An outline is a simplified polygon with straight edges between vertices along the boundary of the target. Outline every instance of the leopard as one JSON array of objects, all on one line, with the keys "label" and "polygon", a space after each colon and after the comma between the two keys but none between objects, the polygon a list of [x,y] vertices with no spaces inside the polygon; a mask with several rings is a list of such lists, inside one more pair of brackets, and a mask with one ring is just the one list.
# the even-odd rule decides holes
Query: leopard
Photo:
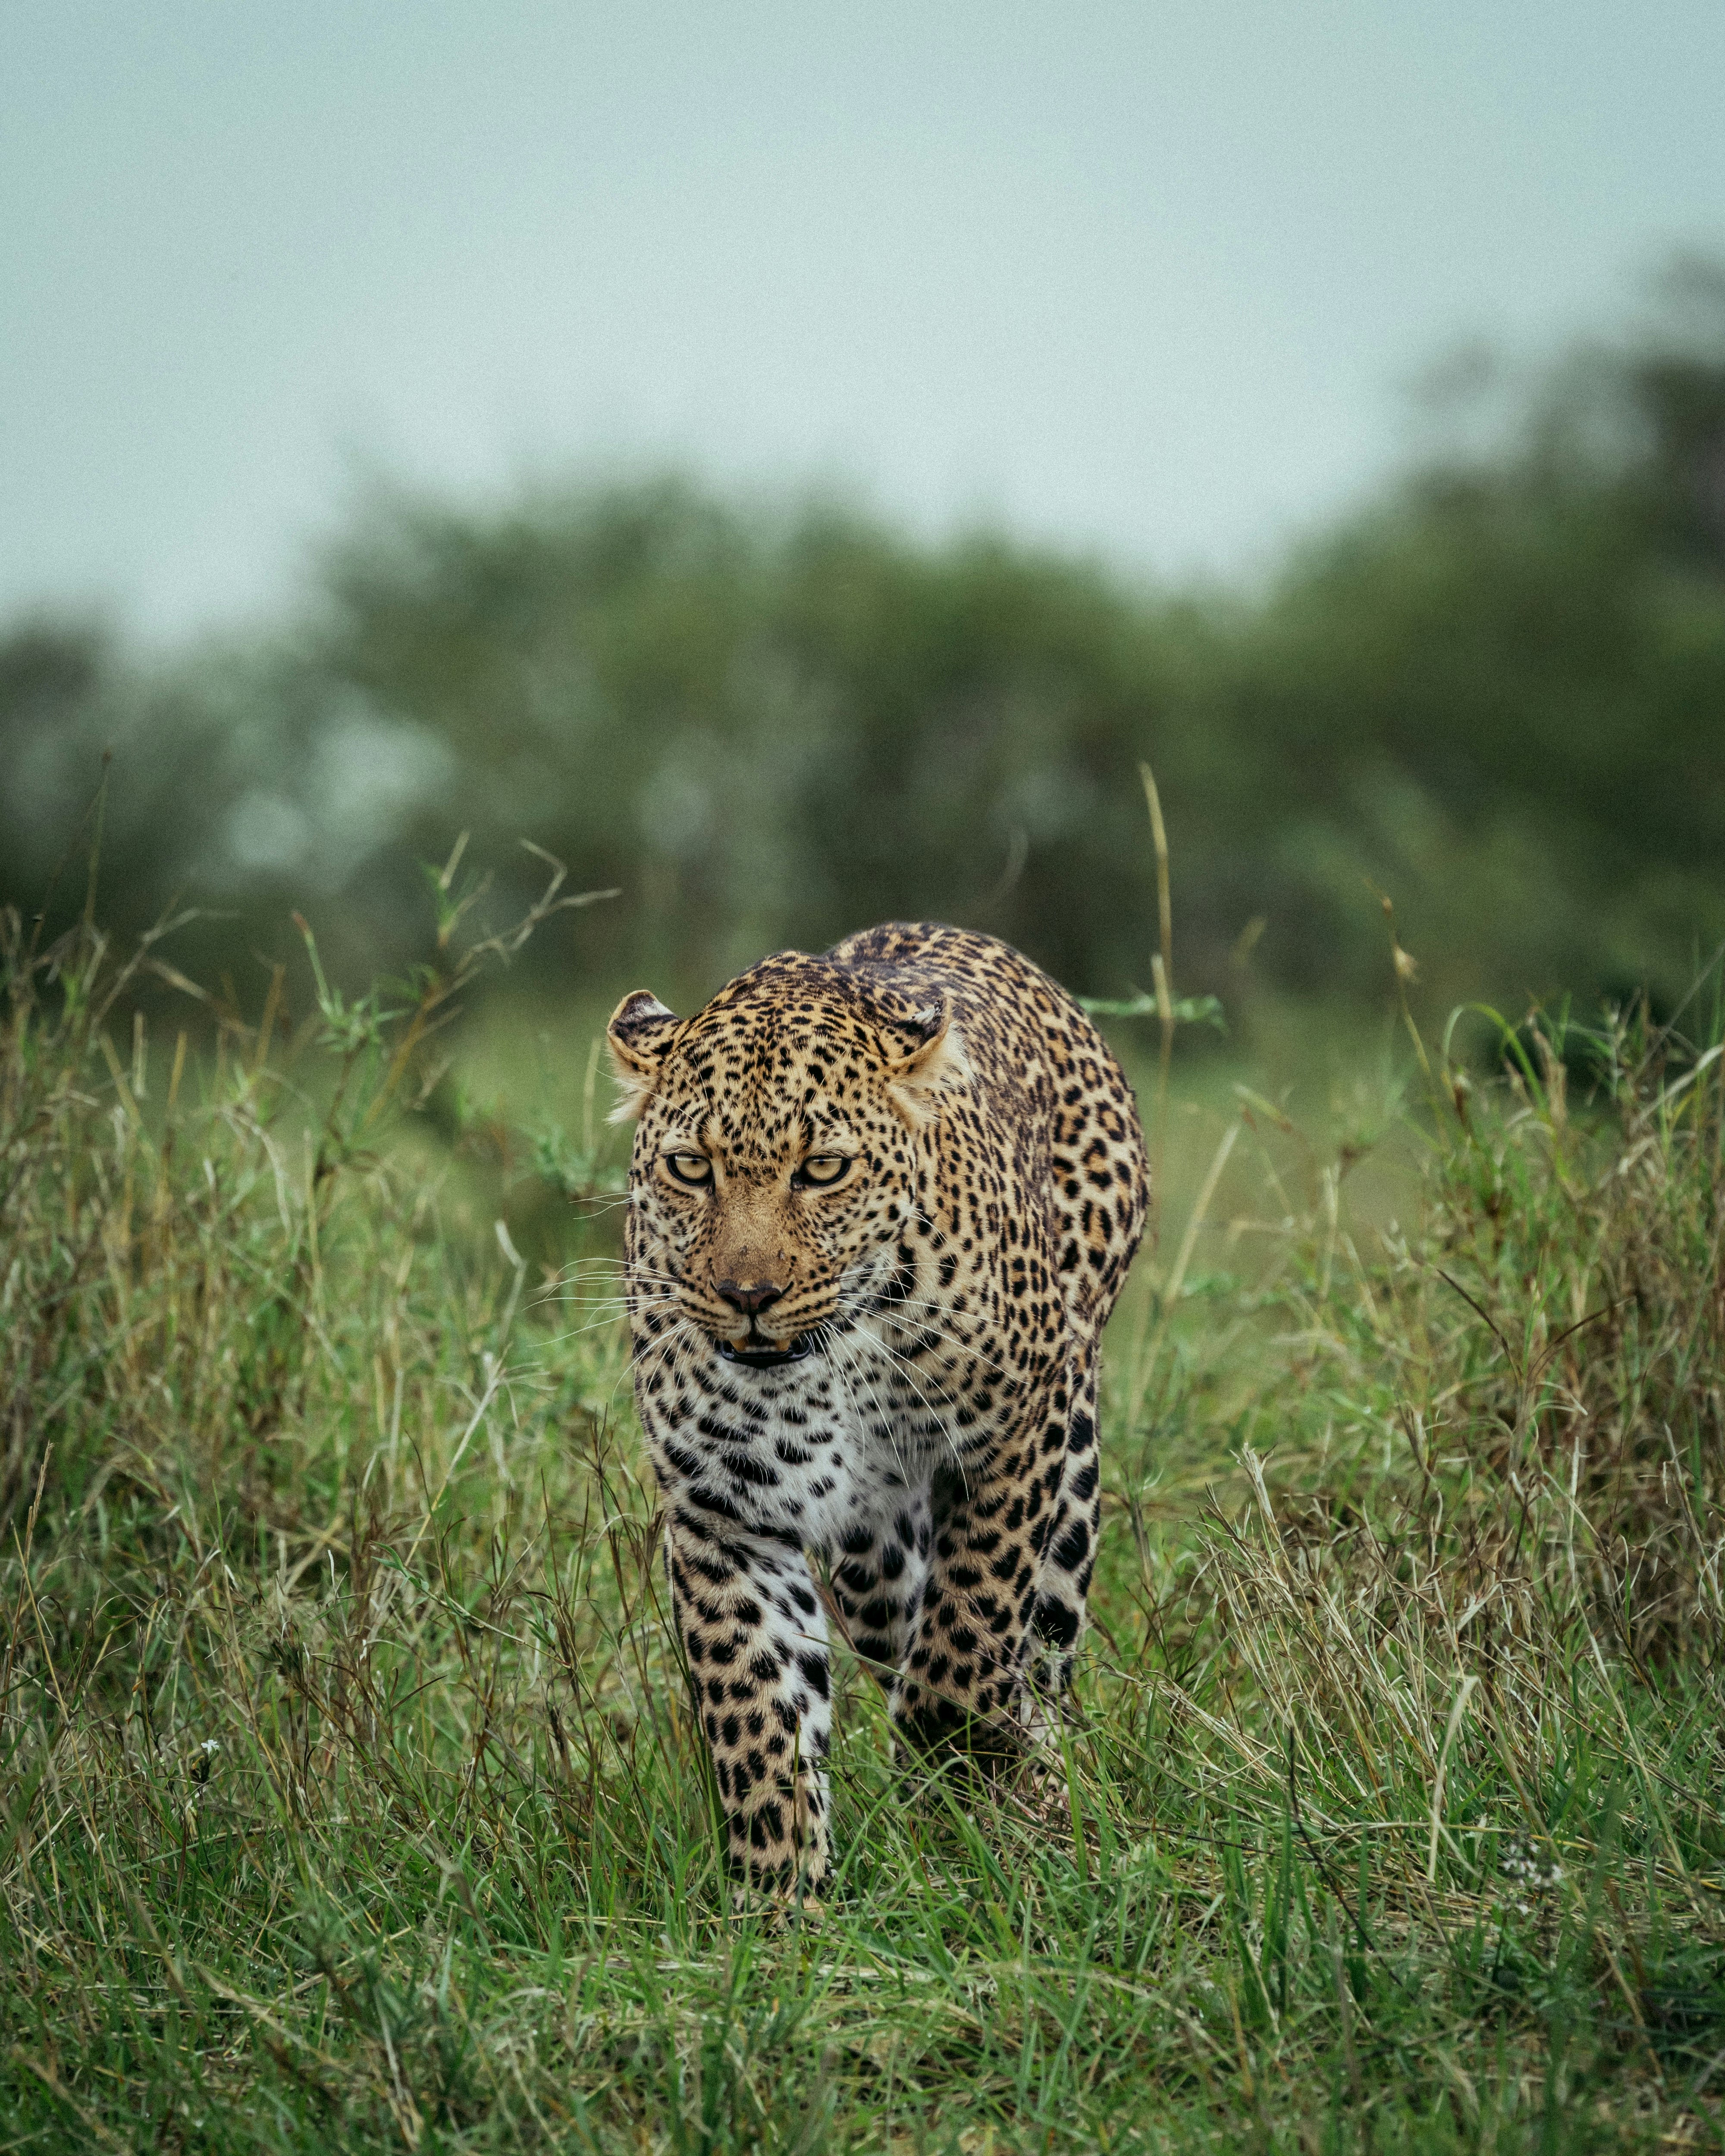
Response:
[{"label": "leopard", "polygon": [[725,1861],[738,1897],[819,1907],[834,1877],[829,1780],[834,1630],[886,1690],[896,1750],[907,1763],[996,1774],[1037,1754],[1061,1713],[1086,1615],[1101,1519],[1098,1394],[1101,1333],[1146,1225],[1150,1170],[1132,1087],[1090,1017],[1050,976],[1004,941],[935,922],[893,922],[848,937],[822,955],[776,952],[732,979],[692,1017],[679,1017],[648,989],[624,996],[607,1027],[621,1121],[634,1118],[622,1281],[638,1411],[660,1495],[670,1615],[724,1814]]}]

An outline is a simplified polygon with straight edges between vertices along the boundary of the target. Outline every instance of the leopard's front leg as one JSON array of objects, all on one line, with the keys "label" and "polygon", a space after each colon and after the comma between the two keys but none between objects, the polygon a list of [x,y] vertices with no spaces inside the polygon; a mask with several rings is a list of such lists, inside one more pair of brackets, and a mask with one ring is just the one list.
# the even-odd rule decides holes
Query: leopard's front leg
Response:
[{"label": "leopard's front leg", "polygon": [[920,1607],[932,1537],[930,1508],[926,1491],[907,1488],[895,1477],[887,1486],[866,1493],[858,1503],[854,1520],[839,1541],[832,1573],[833,1596],[849,1645],[871,1673],[891,1691],[904,1657]]},{"label": "leopard's front leg", "polygon": [[726,1819],[728,1866],[743,1885],[789,1901],[818,1894],[829,1871],[829,1794],[824,1766],[830,1734],[830,1675],[824,1617],[804,1553],[787,1538],[743,1529],[706,1510],[686,1492],[667,1497],[666,1539],[675,1617],[686,1655],[691,1691],[711,1754]]},{"label": "leopard's front leg", "polygon": [[1051,1522],[1065,1437],[1064,1393],[1045,1424],[999,1459],[988,1473],[947,1471],[937,1484],[933,1547],[912,1633],[890,1709],[896,1727],[916,1751],[927,1753],[952,1744],[982,1759],[1011,1760],[1040,1737],[1042,1718],[1026,1683],[1038,1584]]}]

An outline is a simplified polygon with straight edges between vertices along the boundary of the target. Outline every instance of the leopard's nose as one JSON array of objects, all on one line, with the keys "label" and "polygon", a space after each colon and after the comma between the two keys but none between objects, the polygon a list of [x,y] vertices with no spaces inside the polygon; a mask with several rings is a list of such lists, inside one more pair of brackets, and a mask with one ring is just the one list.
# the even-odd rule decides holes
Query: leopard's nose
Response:
[{"label": "leopard's nose", "polygon": [[715,1281],[716,1291],[721,1298],[743,1315],[753,1317],[781,1300],[785,1291],[783,1287],[770,1282],[747,1284],[728,1279]]}]

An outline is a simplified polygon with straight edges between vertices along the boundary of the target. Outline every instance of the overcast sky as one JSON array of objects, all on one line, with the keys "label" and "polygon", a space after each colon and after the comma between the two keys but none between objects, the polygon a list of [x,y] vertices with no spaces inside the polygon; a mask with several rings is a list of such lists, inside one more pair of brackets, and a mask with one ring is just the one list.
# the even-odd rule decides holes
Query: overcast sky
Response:
[{"label": "overcast sky", "polygon": [[1725,3],[1705,0],[1214,0],[1183,4],[613,0],[607,8],[499,0],[0,0],[0,615],[39,602],[102,601],[155,636],[282,608],[367,470],[477,496],[525,475],[682,463],[729,485],[836,485],[923,530],[987,517],[1163,574],[1247,569],[1384,472],[1409,439],[1403,385],[1437,353],[1478,335],[1523,353],[1630,312],[1640,274],[1681,245],[1725,249]]}]

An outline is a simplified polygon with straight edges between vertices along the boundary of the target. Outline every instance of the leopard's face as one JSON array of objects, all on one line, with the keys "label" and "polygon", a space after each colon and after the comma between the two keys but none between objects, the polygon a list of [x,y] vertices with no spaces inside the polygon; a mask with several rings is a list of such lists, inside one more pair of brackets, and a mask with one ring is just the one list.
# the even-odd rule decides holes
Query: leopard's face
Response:
[{"label": "leopard's face", "polygon": [[748,994],[724,993],[691,1020],[680,1020],[644,992],[626,998],[613,1019],[608,1039],[626,1098],[619,1113],[639,1116],[630,1171],[630,1270],[634,1293],[693,1326],[728,1360],[759,1368],[801,1358],[820,1346],[823,1327],[846,1322],[891,1275],[894,1245],[914,1209],[917,1135],[939,1111],[942,1091],[964,1078],[963,1050],[943,1009],[894,1013],[868,1009],[834,967],[790,955],[750,975]]}]

